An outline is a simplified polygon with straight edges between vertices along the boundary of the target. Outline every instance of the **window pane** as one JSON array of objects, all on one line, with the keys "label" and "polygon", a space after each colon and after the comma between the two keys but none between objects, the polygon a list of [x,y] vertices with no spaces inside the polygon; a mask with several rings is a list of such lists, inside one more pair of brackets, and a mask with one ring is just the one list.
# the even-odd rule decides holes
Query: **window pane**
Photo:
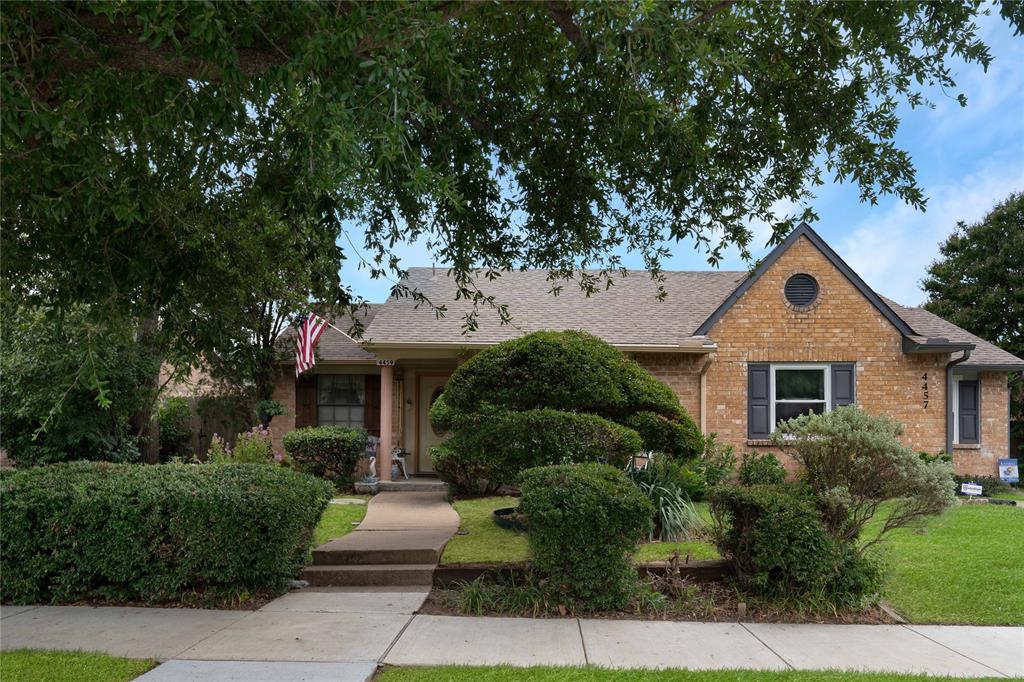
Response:
[{"label": "window pane", "polygon": [[781,402],[776,402],[775,409],[776,423],[785,420],[805,414],[815,413],[816,414],[822,414],[825,410],[825,402],[809,403],[793,402],[794,403]]},{"label": "window pane", "polygon": [[361,375],[319,375],[318,403],[322,405],[363,405],[365,398],[365,377]]},{"label": "window pane", "polygon": [[808,400],[825,400],[825,380],[824,369],[781,369],[776,370],[775,378],[776,384],[775,391],[777,400],[789,400],[793,399]]},{"label": "window pane", "polygon": [[318,425],[332,425],[334,421],[333,416],[333,408],[329,407],[318,407]]},{"label": "window pane", "polygon": [[354,407],[350,409],[349,420],[349,426],[354,428],[363,426],[364,415],[364,411],[362,407]]}]

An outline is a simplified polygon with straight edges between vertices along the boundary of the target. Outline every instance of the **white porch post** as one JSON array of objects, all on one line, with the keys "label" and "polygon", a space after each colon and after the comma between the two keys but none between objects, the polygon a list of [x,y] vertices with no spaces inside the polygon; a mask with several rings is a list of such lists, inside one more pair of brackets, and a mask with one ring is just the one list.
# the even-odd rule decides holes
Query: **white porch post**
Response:
[{"label": "white porch post", "polygon": [[379,478],[383,481],[391,481],[392,460],[391,456],[392,448],[393,412],[393,377],[394,369],[393,365],[378,361],[381,365],[380,394],[380,435],[378,459],[379,465]]}]

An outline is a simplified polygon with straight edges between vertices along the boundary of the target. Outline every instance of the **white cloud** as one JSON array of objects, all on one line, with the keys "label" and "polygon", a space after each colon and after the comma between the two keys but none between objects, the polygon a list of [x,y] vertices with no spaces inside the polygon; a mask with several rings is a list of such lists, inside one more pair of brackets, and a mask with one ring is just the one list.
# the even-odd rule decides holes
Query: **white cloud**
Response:
[{"label": "white cloud", "polygon": [[1013,153],[1009,158],[990,162],[974,173],[964,176],[955,182],[928,188],[930,197],[927,212],[921,213],[900,202],[874,211],[855,226],[850,234],[835,244],[840,255],[875,291],[906,305],[920,305],[926,298],[919,285],[929,265],[939,256],[939,246],[953,231],[957,221],[975,222],[984,216],[995,204],[1014,192],[1024,190],[1024,166],[1019,155]]}]

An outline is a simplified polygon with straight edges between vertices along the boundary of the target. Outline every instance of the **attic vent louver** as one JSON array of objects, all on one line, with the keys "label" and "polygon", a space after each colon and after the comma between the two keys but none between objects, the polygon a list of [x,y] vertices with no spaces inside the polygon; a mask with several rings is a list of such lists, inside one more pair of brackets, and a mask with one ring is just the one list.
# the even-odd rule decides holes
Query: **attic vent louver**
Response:
[{"label": "attic vent louver", "polygon": [[811,305],[817,297],[819,289],[818,284],[814,278],[806,274],[796,274],[789,278],[785,285],[784,291],[786,299],[793,307],[804,308]]}]

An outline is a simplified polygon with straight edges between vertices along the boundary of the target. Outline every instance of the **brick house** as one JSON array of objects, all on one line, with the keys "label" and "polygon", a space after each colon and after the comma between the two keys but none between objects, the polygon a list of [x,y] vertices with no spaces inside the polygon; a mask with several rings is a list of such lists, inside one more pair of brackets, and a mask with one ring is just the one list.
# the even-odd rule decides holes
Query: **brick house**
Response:
[{"label": "brick house", "polygon": [[1024,361],[922,309],[905,307],[875,294],[809,226],[801,225],[752,272],[665,272],[666,299],[657,301],[657,284],[641,271],[617,280],[614,287],[588,298],[573,284],[554,296],[545,271],[509,272],[488,285],[499,303],[508,303],[513,323],[501,326],[496,310],[481,309],[476,331],[463,335],[464,316],[473,304],[455,298],[455,284],[444,269],[412,268],[406,284],[449,309],[443,318],[405,296],[372,306],[363,319],[365,330],[360,344],[329,328],[320,340],[316,368],[295,380],[293,366],[283,366],[275,394],[289,413],[272,421],[275,438],[293,428],[318,424],[362,426],[381,439],[382,454],[395,445],[406,450],[414,473],[431,474],[430,448],[445,437],[431,426],[426,414],[456,366],[481,348],[539,329],[585,329],[619,348],[672,388],[704,433],[715,433],[739,452],[764,449],[777,420],[854,403],[870,412],[888,414],[906,425],[905,441],[915,449],[931,453],[952,452],[957,472],[996,475],[996,460],[1009,454],[1009,385],[1024,369]]}]

